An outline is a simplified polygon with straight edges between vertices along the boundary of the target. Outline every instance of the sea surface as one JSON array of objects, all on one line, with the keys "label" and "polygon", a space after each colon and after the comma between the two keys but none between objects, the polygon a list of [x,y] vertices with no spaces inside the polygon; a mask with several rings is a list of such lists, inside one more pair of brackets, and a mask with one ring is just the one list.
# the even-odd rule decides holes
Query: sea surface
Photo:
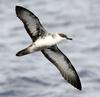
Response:
[{"label": "sea surface", "polygon": [[[0,0],[0,97],[100,97],[100,0]],[[73,40],[71,41],[63,41],[62,43],[58,44],[58,46],[67,57],[69,58],[79,74],[82,85],[82,91],[80,91],[76,89],[65,81],[55,66],[48,61],[42,54],[43,53],[39,52],[25,56],[21,57],[16,57],[16,53],[20,50],[26,47],[31,44],[31,40],[25,30],[22,22],[16,17],[15,8],[16,5],[24,6],[26,8],[30,10],[36,15],[38,16],[41,22],[48,32],[54,33],[58,32],[62,32],[69,36],[73,38]]]}]

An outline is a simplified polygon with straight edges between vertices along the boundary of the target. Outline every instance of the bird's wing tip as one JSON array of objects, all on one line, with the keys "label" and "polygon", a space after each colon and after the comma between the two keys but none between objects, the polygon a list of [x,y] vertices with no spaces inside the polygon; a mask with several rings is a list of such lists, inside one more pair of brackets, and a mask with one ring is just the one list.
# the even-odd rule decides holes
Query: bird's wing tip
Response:
[{"label": "bird's wing tip", "polygon": [[76,71],[76,76],[77,74],[76,79],[77,79],[76,82],[76,88],[81,91],[82,90],[82,86],[81,81],[78,74],[77,73]]},{"label": "bird's wing tip", "polygon": [[74,87],[81,91],[82,89],[81,81],[80,80],[78,75],[77,80],[75,80],[75,81],[71,83]]},{"label": "bird's wing tip", "polygon": [[15,9],[20,9],[24,7],[18,5],[17,5],[16,4]]},{"label": "bird's wing tip", "polygon": [[16,4],[15,9],[17,16],[22,8],[21,6],[17,6]]},{"label": "bird's wing tip", "polygon": [[16,5],[15,8],[16,14],[19,15],[22,11],[26,10],[28,10],[24,8],[24,7]]},{"label": "bird's wing tip", "polygon": [[82,89],[82,87],[81,82],[79,82],[76,87],[77,89],[81,91]]},{"label": "bird's wing tip", "polygon": [[21,8],[21,6],[16,5],[15,8],[15,10],[17,10]]},{"label": "bird's wing tip", "polygon": [[72,86],[81,91],[82,89],[81,81],[80,80],[78,76],[74,79],[70,77],[68,79],[68,75],[67,75],[67,79],[66,79],[66,77],[63,76],[65,80],[66,80],[67,80],[68,84],[69,82]]}]

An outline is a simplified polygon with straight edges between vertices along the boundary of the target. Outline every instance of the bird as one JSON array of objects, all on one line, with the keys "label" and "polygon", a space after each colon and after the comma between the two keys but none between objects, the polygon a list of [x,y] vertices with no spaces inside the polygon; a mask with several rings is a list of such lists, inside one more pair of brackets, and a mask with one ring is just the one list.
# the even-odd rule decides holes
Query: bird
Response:
[{"label": "bird", "polygon": [[26,31],[30,37],[31,37],[32,41],[31,45],[30,45],[26,48],[22,50],[17,53],[16,52],[16,56],[22,56],[32,53],[39,51],[41,51],[44,56],[53,64],[54,64],[61,74],[64,79],[73,86],[79,90],[82,90],[82,87],[80,79],[78,74],[71,62],[66,55],[62,53],[62,51],[58,48],[57,44],[62,41],[65,40],[72,40],[72,38],[70,38],[66,35],[62,33],[48,33],[46,29],[43,27],[38,17],[33,13],[27,9],[25,7],[16,5],[15,8],[16,15],[23,23],[26,30]]}]

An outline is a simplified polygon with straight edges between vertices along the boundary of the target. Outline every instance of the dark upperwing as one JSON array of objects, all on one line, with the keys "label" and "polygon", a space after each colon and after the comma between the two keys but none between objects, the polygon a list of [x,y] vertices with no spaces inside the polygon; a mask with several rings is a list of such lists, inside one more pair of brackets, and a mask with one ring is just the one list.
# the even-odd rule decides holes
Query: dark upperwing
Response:
[{"label": "dark upperwing", "polygon": [[35,16],[32,12],[25,8],[20,6],[16,6],[16,9],[15,7],[17,17],[24,23],[24,26],[27,32],[31,38],[34,43],[38,38],[39,37],[44,35],[45,33],[46,35],[46,30],[44,28],[41,24],[37,16]]},{"label": "dark upperwing", "polygon": [[72,85],[78,89],[81,90],[82,89],[80,80],[78,75],[75,69],[68,58],[62,53],[56,45],[54,46],[53,46],[47,49],[42,50],[42,52],[46,58],[56,66],[59,70],[61,74],[64,78],[66,80]]}]

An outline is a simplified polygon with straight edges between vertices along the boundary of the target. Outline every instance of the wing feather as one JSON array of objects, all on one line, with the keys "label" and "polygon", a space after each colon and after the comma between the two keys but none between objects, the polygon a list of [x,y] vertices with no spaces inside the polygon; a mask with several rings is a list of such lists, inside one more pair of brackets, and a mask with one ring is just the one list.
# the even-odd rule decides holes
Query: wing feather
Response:
[{"label": "wing feather", "polygon": [[46,58],[54,64],[59,70],[61,74],[64,78],[66,80],[75,87],[80,90],[81,90],[81,83],[78,75],[75,69],[68,58],[59,50],[57,46],[53,46],[49,48],[48,49],[42,50],[42,52]]},{"label": "wing feather", "polygon": [[44,35],[46,32],[46,31],[42,25],[41,24],[37,16],[35,16],[32,12],[25,8],[20,6],[16,6],[16,14],[19,19],[24,23],[24,26],[29,35],[33,41],[33,42],[40,36]]}]

